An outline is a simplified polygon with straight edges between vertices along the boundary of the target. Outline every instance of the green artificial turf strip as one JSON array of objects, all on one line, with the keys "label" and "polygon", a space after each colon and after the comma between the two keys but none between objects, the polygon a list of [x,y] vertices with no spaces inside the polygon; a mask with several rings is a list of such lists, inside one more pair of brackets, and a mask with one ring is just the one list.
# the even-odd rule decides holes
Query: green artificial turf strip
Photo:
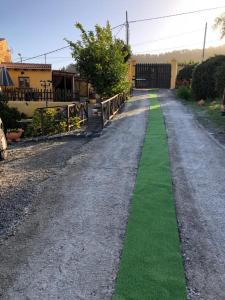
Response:
[{"label": "green artificial turf strip", "polygon": [[149,300],[181,300],[186,299],[186,289],[184,271],[182,261],[175,209],[173,200],[171,176],[166,132],[162,113],[159,104],[155,95],[151,95],[150,108],[149,123],[145,139],[143,151],[139,167],[131,208],[120,266],[117,278],[116,289],[113,300],[135,299],[142,300],[148,299]]}]

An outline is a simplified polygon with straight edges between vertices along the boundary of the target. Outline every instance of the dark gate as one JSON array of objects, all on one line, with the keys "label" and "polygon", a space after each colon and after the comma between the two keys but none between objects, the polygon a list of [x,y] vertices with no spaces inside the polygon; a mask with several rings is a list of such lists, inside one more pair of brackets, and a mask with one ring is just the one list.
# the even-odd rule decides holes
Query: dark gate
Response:
[{"label": "dark gate", "polygon": [[170,88],[171,80],[171,65],[169,64],[136,64],[135,81],[135,87],[138,88]]}]

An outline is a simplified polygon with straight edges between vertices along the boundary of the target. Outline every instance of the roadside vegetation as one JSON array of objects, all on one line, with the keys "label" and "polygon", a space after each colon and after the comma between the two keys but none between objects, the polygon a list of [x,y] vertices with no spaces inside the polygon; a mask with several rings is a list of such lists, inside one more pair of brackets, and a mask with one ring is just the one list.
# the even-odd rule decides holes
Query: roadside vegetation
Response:
[{"label": "roadside vegetation", "polygon": [[4,126],[4,130],[6,131],[10,129],[17,128],[18,126],[18,121],[24,116],[18,110],[14,108],[10,108],[7,104],[7,100],[5,96],[4,95],[0,93],[0,118],[2,119]]},{"label": "roadside vegetation", "polygon": [[225,118],[224,114],[225,108],[225,103],[223,99],[224,95],[225,87],[225,55],[218,55],[220,56],[215,56],[197,65],[187,66],[182,69],[178,74],[177,79],[177,94],[178,98],[185,100],[185,103],[192,107],[197,114],[200,120],[202,120],[204,125],[208,119],[214,127],[219,131],[218,132],[224,133],[225,123]]}]

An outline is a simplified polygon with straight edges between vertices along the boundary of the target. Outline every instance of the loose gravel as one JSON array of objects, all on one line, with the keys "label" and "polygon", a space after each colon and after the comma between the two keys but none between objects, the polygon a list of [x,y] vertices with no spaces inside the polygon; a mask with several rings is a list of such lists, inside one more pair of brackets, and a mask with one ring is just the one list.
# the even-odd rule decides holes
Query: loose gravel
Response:
[{"label": "loose gravel", "polygon": [[[105,129],[100,137],[94,138],[84,145],[85,140],[41,144],[37,146],[28,146],[27,151],[32,153],[26,157],[18,151],[22,157],[2,165],[4,172],[14,176],[14,180],[18,181],[18,186],[26,186],[24,194],[19,195],[20,187],[14,199],[15,191],[10,195],[7,202],[13,201],[15,206],[18,201],[24,209],[24,203],[35,201],[30,212],[16,229],[14,234],[5,239],[0,240],[0,298],[5,300],[14,299],[63,299],[108,300],[112,297],[122,249],[129,209],[148,120],[149,102],[147,92],[140,92],[127,103],[123,113],[117,115],[109,127]],[[4,198],[10,187],[5,180]],[[34,180],[27,186],[29,177]],[[13,175],[15,168],[17,176]]]},{"label": "loose gravel", "polygon": [[169,91],[160,91],[159,94],[167,128],[171,162],[173,179],[174,191],[176,201],[177,215],[180,231],[187,282],[189,293],[189,299],[194,300],[220,300],[225,299],[225,291],[224,287],[225,277],[225,217],[225,204],[224,200],[225,190],[224,180],[225,176],[225,165],[224,154],[225,147],[212,136],[211,131],[209,132],[197,121],[195,116],[190,109],[177,100],[173,93]]},{"label": "loose gravel", "polygon": [[12,145],[9,146],[9,160],[0,163],[0,236],[4,235],[8,233],[13,234],[16,224],[17,226],[29,212],[34,204],[37,195],[40,191],[40,184],[49,178],[57,175],[58,170],[60,170],[65,166],[67,161],[76,153],[77,153],[82,146],[90,140],[87,139],[68,137],[57,141],[30,143],[25,144],[21,143]]}]

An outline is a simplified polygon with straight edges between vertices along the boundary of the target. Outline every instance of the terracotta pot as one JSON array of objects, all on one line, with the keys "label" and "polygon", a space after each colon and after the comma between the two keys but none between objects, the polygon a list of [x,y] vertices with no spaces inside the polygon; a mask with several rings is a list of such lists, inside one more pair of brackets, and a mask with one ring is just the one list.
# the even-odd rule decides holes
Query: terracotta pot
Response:
[{"label": "terracotta pot", "polygon": [[6,133],[6,137],[8,142],[16,141],[16,142],[20,141],[21,135],[23,134],[24,130],[22,129],[18,129],[17,131],[13,131],[9,132]]}]

